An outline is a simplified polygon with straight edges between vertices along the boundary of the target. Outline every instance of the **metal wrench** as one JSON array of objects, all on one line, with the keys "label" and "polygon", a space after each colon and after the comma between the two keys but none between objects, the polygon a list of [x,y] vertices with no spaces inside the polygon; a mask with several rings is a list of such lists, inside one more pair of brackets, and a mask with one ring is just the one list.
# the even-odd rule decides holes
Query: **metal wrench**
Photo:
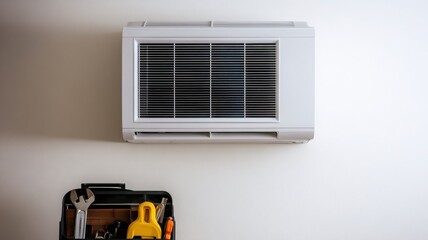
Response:
[{"label": "metal wrench", "polygon": [[88,197],[87,199],[82,195],[78,197],[75,189],[70,192],[70,199],[73,204],[76,208],[76,214],[75,225],[74,238],[77,239],[85,239],[86,228],[87,216],[88,207],[95,201],[95,197],[92,191],[88,188],[86,188],[86,192]]}]

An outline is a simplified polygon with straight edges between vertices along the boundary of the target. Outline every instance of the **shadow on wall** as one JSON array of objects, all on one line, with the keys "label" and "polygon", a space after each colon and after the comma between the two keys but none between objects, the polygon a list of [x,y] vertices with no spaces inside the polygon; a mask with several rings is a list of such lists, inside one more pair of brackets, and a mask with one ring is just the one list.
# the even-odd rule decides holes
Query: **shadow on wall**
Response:
[{"label": "shadow on wall", "polygon": [[1,72],[0,89],[1,131],[67,138],[72,138],[114,141],[122,141],[121,130],[121,28],[114,32],[104,32],[95,28],[91,31],[85,30],[56,29],[26,26],[0,26],[2,33],[0,45],[0,68]]},{"label": "shadow on wall", "polygon": [[[8,196],[8,198],[0,199],[1,204],[0,208],[3,218],[1,222],[0,230],[2,234],[1,239],[46,239],[46,234],[43,233],[38,227],[37,221],[39,221],[44,218],[36,213],[39,210],[35,210],[28,202],[28,199],[24,201],[23,198],[16,197],[12,196]],[[28,219],[33,219],[32,221]]]}]

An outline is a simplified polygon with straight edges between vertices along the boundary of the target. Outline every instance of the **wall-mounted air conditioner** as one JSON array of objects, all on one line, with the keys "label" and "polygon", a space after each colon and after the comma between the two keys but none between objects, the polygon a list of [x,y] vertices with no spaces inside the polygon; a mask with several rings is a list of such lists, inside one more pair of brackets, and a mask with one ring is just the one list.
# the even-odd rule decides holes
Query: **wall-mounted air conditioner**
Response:
[{"label": "wall-mounted air conditioner", "polygon": [[297,143],[306,142],[314,137],[314,29],[301,22],[192,22],[186,23],[144,22],[133,22],[123,29],[122,62],[122,118],[124,139],[129,142],[260,142]]}]

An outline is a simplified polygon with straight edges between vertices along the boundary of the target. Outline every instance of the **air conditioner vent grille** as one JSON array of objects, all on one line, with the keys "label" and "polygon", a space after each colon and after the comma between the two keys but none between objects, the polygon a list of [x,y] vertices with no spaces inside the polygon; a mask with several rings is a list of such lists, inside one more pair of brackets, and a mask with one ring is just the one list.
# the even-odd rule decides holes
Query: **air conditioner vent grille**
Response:
[{"label": "air conditioner vent grille", "polygon": [[275,118],[277,111],[276,97],[277,81],[277,43],[140,43],[138,64],[139,68],[139,83],[138,87],[139,105],[139,118]]}]

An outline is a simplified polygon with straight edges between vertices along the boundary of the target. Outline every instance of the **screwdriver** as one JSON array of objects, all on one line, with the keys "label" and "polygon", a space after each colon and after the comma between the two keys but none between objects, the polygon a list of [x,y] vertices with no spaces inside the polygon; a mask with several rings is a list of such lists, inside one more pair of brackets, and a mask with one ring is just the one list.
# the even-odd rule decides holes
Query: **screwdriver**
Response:
[{"label": "screwdriver", "polygon": [[172,231],[174,226],[174,222],[172,217],[168,217],[167,221],[165,225],[164,238],[162,239],[166,240],[170,240],[171,238]]}]

